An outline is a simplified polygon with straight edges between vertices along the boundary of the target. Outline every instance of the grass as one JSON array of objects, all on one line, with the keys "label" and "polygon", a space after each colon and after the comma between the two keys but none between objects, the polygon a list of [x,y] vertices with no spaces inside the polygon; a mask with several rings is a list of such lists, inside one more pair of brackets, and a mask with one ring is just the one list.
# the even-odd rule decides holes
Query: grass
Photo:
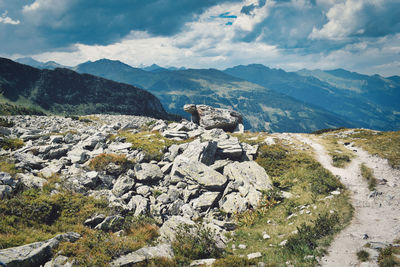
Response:
[{"label": "grass", "polygon": [[[314,266],[316,262],[315,258],[323,254],[333,238],[334,234],[345,227],[350,221],[353,213],[353,209],[349,202],[349,197],[343,186],[337,178],[319,164],[309,153],[297,150],[276,140],[276,145],[266,145],[260,144],[257,161],[266,171],[270,176],[276,189],[265,193],[258,209],[246,211],[245,213],[236,215],[238,226],[227,248],[224,258],[245,255],[256,252],[261,252],[263,256],[256,261],[262,261],[269,266],[285,266],[287,261],[296,266]],[[281,199],[277,193],[281,190],[289,192],[294,196],[289,199]],[[326,198],[331,191],[339,189],[342,193],[337,196]],[[231,249],[232,245],[238,248],[239,243],[247,245],[247,249]],[[262,239],[265,231],[271,238],[266,240]],[[283,240],[287,240],[287,246],[278,246]],[[246,137],[253,139],[251,135],[245,133]]]},{"label": "grass", "polygon": [[388,159],[389,164],[394,168],[400,168],[400,131],[392,132],[377,132],[369,130],[357,130],[356,132],[350,135],[345,139],[348,141],[354,141],[355,145],[361,147],[367,151],[371,154],[380,156],[380,157]]},{"label": "grass", "polygon": [[351,161],[351,160],[354,156],[353,152],[346,148],[342,145],[338,143],[338,142],[335,138],[330,135],[325,135],[321,140],[328,153],[332,158],[332,165],[338,168],[345,168]]},{"label": "grass", "polygon": [[364,262],[368,261],[370,256],[369,252],[368,252],[364,250],[361,250],[357,252],[357,257],[359,261]]},{"label": "grass", "polygon": [[0,157],[0,171],[2,172],[6,172],[12,175],[13,176],[18,173],[20,172],[16,167],[12,160],[9,159],[4,157]]},{"label": "grass", "polygon": [[110,137],[111,140],[115,140],[118,137],[122,137],[126,138],[126,142],[132,143],[132,148],[135,149],[140,150],[145,152],[146,156],[145,158],[147,161],[154,160],[160,161],[163,155],[171,144],[179,144],[192,141],[192,139],[188,139],[184,141],[177,141],[169,139],[164,137],[158,132],[151,132],[145,131],[137,133],[133,133],[126,131],[122,131],[115,135]]},{"label": "grass", "polygon": [[16,150],[23,147],[24,145],[24,144],[23,140],[16,138],[9,138],[5,137],[0,134],[0,148],[6,150]]},{"label": "grass", "polygon": [[109,166],[111,163],[118,166],[119,167],[115,170],[121,173],[134,165],[134,162],[127,159],[125,154],[121,154],[107,153],[102,153],[91,160],[89,164],[89,168],[91,169],[99,172],[104,171],[108,172],[115,171],[114,169],[110,169]]},{"label": "grass", "polygon": [[[24,244],[45,240],[58,234],[70,231],[82,232],[82,223],[89,217],[97,212],[106,212],[107,203],[103,201],[65,191],[51,195],[47,190],[31,189],[18,194],[12,198],[2,200],[0,204],[0,248],[5,248],[17,246]],[[46,187],[50,190],[51,186]]]},{"label": "grass", "polygon": [[66,256],[74,260],[77,265],[86,266],[106,266],[111,261],[121,255],[132,252],[152,242],[158,235],[158,230],[155,225],[147,224],[140,224],[132,226],[124,236],[120,237],[112,233],[108,233],[87,228],[84,228],[81,233],[83,237],[74,243],[65,242],[60,245],[58,249],[60,251]]},{"label": "grass", "polygon": [[380,252],[378,258],[378,263],[380,267],[391,267],[400,266],[400,257],[399,259],[400,253],[400,247],[396,247],[390,246],[388,247],[380,250]]},{"label": "grass", "polygon": [[360,165],[361,176],[362,175],[364,179],[366,179],[368,183],[368,187],[371,191],[375,190],[377,182],[377,180],[373,173],[373,171],[363,163],[363,164]]}]

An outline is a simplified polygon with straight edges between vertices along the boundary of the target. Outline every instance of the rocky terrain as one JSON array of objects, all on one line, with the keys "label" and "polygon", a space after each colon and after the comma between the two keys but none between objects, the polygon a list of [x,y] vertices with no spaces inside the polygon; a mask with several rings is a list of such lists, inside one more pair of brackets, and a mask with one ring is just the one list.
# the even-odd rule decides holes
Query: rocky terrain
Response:
[{"label": "rocky terrain", "polygon": [[[242,116],[235,111],[190,104],[183,108],[192,115],[192,121],[170,122],[147,117],[120,115],[93,115],[82,117],[40,116],[10,116],[1,118],[0,137],[0,214],[0,235],[5,239],[0,242],[0,261],[10,266],[105,266],[200,266],[262,266],[274,264],[314,266],[319,262],[327,265],[345,262],[355,266],[360,263],[355,254],[368,242],[380,248],[370,251],[369,263],[374,264],[381,256],[378,250],[395,245],[395,239],[399,233],[396,227],[396,210],[386,205],[386,191],[396,199],[397,172],[386,166],[390,188],[380,185],[370,194],[365,181],[360,180],[359,165],[363,161],[380,175],[381,164],[372,167],[365,151],[346,168],[334,168],[329,157],[321,146],[322,137],[296,134],[243,133]],[[356,209],[356,219],[338,238],[329,249],[330,257],[322,259],[331,237],[349,224],[352,216],[351,200]],[[368,226],[369,219],[383,224],[388,235],[383,236]],[[355,196],[365,202],[373,200],[373,205],[360,207],[339,180],[343,182]],[[342,258],[340,240],[347,244],[346,256]],[[379,221],[382,212],[389,214],[394,219]],[[348,135],[360,133],[354,130]]]},{"label": "rocky terrain", "polygon": [[[160,226],[160,243],[171,242],[174,238],[174,232],[179,224],[193,224],[201,218],[204,225],[216,231],[219,247],[224,247],[227,241],[225,233],[235,228],[235,224],[226,215],[242,212],[251,207],[257,207],[263,192],[272,188],[272,183],[266,171],[253,160],[258,147],[243,143],[236,138],[217,128],[206,130],[194,123],[187,121],[167,125],[165,121],[142,117],[115,115],[94,115],[96,120],[75,120],[63,117],[15,116],[11,118],[15,125],[11,128],[1,128],[5,137],[18,138],[24,141],[25,145],[21,148],[11,152],[2,150],[0,154],[14,160],[16,168],[23,171],[13,177],[6,173],[1,173],[0,195],[2,199],[11,198],[22,188],[43,188],[49,178],[56,173],[61,177],[59,184],[74,192],[105,199],[116,212],[112,215],[96,214],[85,221],[85,225],[105,231],[119,232],[126,213],[131,212],[135,216],[150,214]],[[133,149],[131,143],[126,142],[126,138],[118,135],[121,130],[134,134],[144,127],[148,127],[148,135],[154,135],[154,131],[159,131],[164,137],[177,142],[163,151],[162,157],[156,160],[148,157],[147,152],[140,149]],[[50,240],[36,245],[0,250],[0,259],[10,266],[25,266],[45,263],[49,259],[49,253],[44,253],[54,242]],[[100,170],[92,167],[91,163],[97,158],[117,154],[126,156],[126,163],[111,162]],[[116,259],[111,265],[120,266],[138,261],[136,254]],[[168,245],[160,245],[163,249],[155,249],[154,256],[170,255]],[[79,234],[69,234],[67,238],[74,237]],[[57,194],[56,188],[50,194]],[[110,140],[111,135],[117,136]]]}]

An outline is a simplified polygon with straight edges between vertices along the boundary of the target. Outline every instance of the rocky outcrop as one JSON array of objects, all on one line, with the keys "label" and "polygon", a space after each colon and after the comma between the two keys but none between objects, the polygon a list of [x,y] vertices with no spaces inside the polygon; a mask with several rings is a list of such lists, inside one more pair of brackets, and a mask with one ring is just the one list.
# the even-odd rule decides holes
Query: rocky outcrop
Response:
[{"label": "rocky outcrop", "polygon": [[[2,151],[2,154],[14,160],[20,171],[15,177],[5,173],[0,173],[0,198],[10,198],[16,191],[31,188],[42,188],[50,177],[57,176],[59,180],[57,186],[64,187],[71,191],[106,200],[112,212],[105,214],[93,214],[85,220],[84,225],[99,231],[121,233],[127,215],[132,216],[151,216],[160,227],[160,242],[172,242],[179,225],[195,225],[197,221],[202,221],[203,226],[215,232],[215,238],[219,247],[224,247],[227,242],[225,234],[235,228],[235,223],[232,219],[232,214],[245,211],[249,208],[256,208],[260,202],[263,192],[272,188],[271,180],[265,170],[254,161],[257,155],[258,147],[246,143],[218,128],[208,129],[188,121],[174,123],[142,117],[126,116],[95,115],[99,119],[87,122],[61,117],[41,117],[19,116],[10,118],[15,122],[15,127],[10,128],[10,137],[15,138],[26,138],[25,146],[15,151]],[[134,149],[124,136],[106,137],[118,134],[121,129],[133,133],[138,133],[141,127],[150,128],[149,137],[158,134],[150,131],[156,131],[171,140],[162,139],[166,144],[175,143],[159,150],[164,154],[156,159],[148,158],[142,148]],[[112,262],[116,266],[124,266],[152,258],[154,248],[147,248],[124,256]],[[121,156],[129,163],[108,162],[99,168],[93,169],[91,161],[100,154],[105,155]],[[182,132],[179,136],[165,133]],[[53,190],[51,194],[57,194],[57,190]],[[67,261],[64,257],[59,261]]]},{"label": "rocky outcrop", "polygon": [[153,247],[148,247],[142,248],[136,251],[123,256],[119,258],[118,258],[110,263],[110,266],[131,266],[134,264],[142,262],[156,258],[166,258],[171,259],[175,256],[174,255],[171,245],[167,244],[160,244],[160,245]]},{"label": "rocky outcrop", "polygon": [[242,124],[243,119],[240,113],[233,110],[219,108],[215,108],[207,105],[200,105],[188,104],[184,106],[184,110],[192,115],[192,121],[208,130],[210,129],[219,128],[228,131],[232,132],[237,128],[239,124]]},{"label": "rocky outcrop", "polygon": [[79,239],[80,235],[76,233],[70,232],[69,233],[57,235],[57,236],[53,238],[46,241],[41,242],[37,242],[30,244],[17,247],[0,250],[0,261],[4,263],[9,267],[24,267],[39,266],[46,263],[50,259],[52,255],[52,249],[58,246],[59,242],[74,242]]}]

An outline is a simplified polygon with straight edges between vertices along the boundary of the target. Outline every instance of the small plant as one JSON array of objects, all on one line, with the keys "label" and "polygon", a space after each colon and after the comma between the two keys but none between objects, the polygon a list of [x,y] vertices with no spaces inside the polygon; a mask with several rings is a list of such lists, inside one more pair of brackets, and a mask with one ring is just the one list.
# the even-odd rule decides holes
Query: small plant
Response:
[{"label": "small plant", "polygon": [[0,171],[2,172],[6,172],[12,175],[14,175],[19,172],[20,172],[16,167],[12,160],[2,157],[0,157]]},{"label": "small plant", "polygon": [[359,261],[364,262],[368,261],[370,256],[369,252],[368,252],[364,250],[361,250],[357,252],[357,259],[358,257]]},{"label": "small plant", "polygon": [[216,258],[221,256],[223,250],[217,247],[215,239],[215,233],[210,229],[200,224],[194,225],[180,225],[177,230],[175,240],[172,245],[176,258],[183,263],[188,262],[191,260],[206,258]]},{"label": "small plant", "polygon": [[351,160],[349,156],[344,154],[336,153],[331,153],[333,164],[333,166],[340,168],[344,168]]},{"label": "small plant", "polygon": [[322,214],[315,220],[313,226],[307,225],[304,223],[299,227],[297,229],[298,233],[290,237],[287,242],[286,247],[292,252],[296,254],[305,255],[312,255],[314,251],[318,246],[318,241],[324,237],[335,233],[336,229],[335,225],[336,225],[339,219],[336,214],[330,215],[326,214]]},{"label": "small plant", "polygon": [[368,183],[368,187],[371,191],[375,190],[377,182],[377,180],[374,175],[372,170],[363,163],[360,166],[361,175],[366,179]]}]

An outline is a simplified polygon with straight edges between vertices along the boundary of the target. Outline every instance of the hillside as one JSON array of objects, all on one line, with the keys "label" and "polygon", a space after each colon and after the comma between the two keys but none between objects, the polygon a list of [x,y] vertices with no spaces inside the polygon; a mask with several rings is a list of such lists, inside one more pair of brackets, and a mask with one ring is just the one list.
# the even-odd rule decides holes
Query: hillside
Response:
[{"label": "hillside", "polygon": [[173,71],[149,72],[131,67],[121,62],[103,59],[95,62],[88,62],[78,65],[75,69],[81,73],[88,73],[117,81],[132,84],[144,88],[157,96],[168,112],[174,113],[183,116],[189,116],[182,111],[182,106],[189,103],[206,104],[219,107],[232,107],[244,115],[245,129],[279,132],[289,131],[294,132],[309,132],[319,129],[345,126],[350,127],[356,125],[350,121],[321,108],[313,106],[247,81],[233,77],[215,69],[207,69],[197,70],[193,69]]},{"label": "hillside", "polygon": [[110,113],[139,115],[143,115],[161,118],[170,118],[171,116],[166,113],[158,99],[150,93],[146,91],[133,86],[112,81],[86,74],[82,75],[71,70],[58,68],[54,70],[41,70],[6,59],[0,57],[0,86],[2,94],[1,99],[4,102],[19,104],[23,106],[39,108],[41,111],[45,111],[56,114],[79,114]]},{"label": "hillside", "polygon": [[314,71],[302,70],[296,73],[282,71],[284,70],[271,69],[263,65],[257,64],[244,66],[242,65],[227,69],[223,72],[269,88],[275,91],[292,97],[303,102],[323,108],[350,120],[363,127],[380,130],[400,130],[400,84],[396,76],[391,78],[384,78],[378,75],[370,76],[354,73],[344,70],[322,71],[318,70]]},{"label": "hillside", "polygon": [[[10,267],[66,264],[84,266],[200,266],[204,264],[215,267],[244,267],[265,264],[269,266],[354,266],[366,260],[368,264],[389,263],[393,266],[398,265],[399,210],[399,187],[400,175],[399,144],[400,132],[380,132],[356,129],[344,129],[316,134],[306,134],[253,132],[229,134],[220,129],[207,130],[189,121],[176,123],[145,117],[118,115],[91,115],[78,120],[61,116],[9,116],[0,118],[0,260]],[[335,163],[339,160],[343,161],[339,168]]]}]

